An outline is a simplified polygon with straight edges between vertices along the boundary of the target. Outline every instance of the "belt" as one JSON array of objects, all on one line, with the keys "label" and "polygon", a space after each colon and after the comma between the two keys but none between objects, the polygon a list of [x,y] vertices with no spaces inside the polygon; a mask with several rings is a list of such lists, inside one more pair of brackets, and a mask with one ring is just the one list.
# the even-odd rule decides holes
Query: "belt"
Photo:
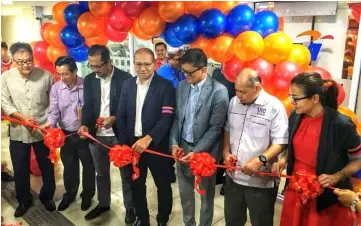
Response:
[{"label": "belt", "polygon": [[64,134],[69,135],[70,134],[77,133],[77,131],[70,131],[62,129],[62,132],[63,130]]},{"label": "belt", "polygon": [[190,146],[194,147],[194,143],[191,143],[185,140],[185,139],[181,139]]}]

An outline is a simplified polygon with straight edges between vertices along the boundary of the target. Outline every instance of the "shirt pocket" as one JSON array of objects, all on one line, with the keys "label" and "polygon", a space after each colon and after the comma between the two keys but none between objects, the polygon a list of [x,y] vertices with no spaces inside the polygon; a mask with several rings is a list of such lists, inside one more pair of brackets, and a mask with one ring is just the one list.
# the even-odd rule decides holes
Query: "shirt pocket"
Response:
[{"label": "shirt pocket", "polygon": [[251,119],[251,128],[252,136],[256,138],[263,138],[267,136],[268,136],[269,132],[267,120],[265,119],[253,117]]},{"label": "shirt pocket", "polygon": [[48,99],[48,95],[46,91],[35,91],[33,92],[32,93],[32,97],[34,101],[35,104],[43,106],[47,105],[49,100]]}]

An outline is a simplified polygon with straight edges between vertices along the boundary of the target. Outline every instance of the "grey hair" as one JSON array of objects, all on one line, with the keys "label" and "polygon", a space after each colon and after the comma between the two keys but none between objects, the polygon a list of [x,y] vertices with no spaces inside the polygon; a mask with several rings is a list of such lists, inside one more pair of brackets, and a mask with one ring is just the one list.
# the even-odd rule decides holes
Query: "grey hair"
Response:
[{"label": "grey hair", "polygon": [[252,73],[249,75],[248,82],[248,87],[253,87],[257,85],[261,85],[262,81],[260,75],[259,77],[258,73]]},{"label": "grey hair", "polygon": [[15,53],[22,52],[27,52],[31,54],[32,57],[33,55],[33,51],[31,45],[27,43],[23,42],[17,42],[13,44],[10,47],[10,52],[13,57]]},{"label": "grey hair", "polygon": [[182,57],[184,53],[185,52],[183,48],[179,48],[177,49],[169,49],[167,54],[169,58],[174,58],[172,57],[178,56]]}]

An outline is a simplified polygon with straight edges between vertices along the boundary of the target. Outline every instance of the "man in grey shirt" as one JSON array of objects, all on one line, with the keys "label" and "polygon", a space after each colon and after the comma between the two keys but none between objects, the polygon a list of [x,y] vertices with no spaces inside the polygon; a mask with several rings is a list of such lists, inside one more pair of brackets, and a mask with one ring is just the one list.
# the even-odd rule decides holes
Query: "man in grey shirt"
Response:
[{"label": "man in grey shirt", "polygon": [[[49,95],[51,87],[54,82],[53,76],[46,71],[34,66],[33,52],[31,46],[26,43],[15,43],[10,48],[11,54],[15,63],[15,67],[7,71],[2,74],[2,87],[1,92],[2,108],[7,115],[28,123],[43,125],[47,121],[47,110],[49,106]],[[19,204],[13,216],[20,217],[24,215],[33,202],[33,198],[30,192],[30,152],[31,146],[33,146],[42,175],[43,185],[39,195],[40,200],[48,211],[55,211],[55,204],[52,199],[55,191],[55,182],[53,165],[48,157],[49,153],[49,149],[44,145],[43,136],[40,131],[30,129],[24,126],[17,124],[11,124],[10,129],[10,151],[15,177],[16,196]]]}]

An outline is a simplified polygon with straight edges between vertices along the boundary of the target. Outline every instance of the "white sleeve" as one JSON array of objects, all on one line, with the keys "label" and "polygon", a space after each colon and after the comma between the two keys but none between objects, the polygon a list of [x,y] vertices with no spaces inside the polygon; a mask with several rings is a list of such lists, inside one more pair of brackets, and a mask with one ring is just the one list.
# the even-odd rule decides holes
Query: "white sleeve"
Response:
[{"label": "white sleeve", "polygon": [[281,102],[277,99],[277,101],[273,106],[272,112],[276,112],[275,113],[271,121],[271,143],[274,144],[287,144],[288,142],[288,119],[286,111],[284,107]]}]

